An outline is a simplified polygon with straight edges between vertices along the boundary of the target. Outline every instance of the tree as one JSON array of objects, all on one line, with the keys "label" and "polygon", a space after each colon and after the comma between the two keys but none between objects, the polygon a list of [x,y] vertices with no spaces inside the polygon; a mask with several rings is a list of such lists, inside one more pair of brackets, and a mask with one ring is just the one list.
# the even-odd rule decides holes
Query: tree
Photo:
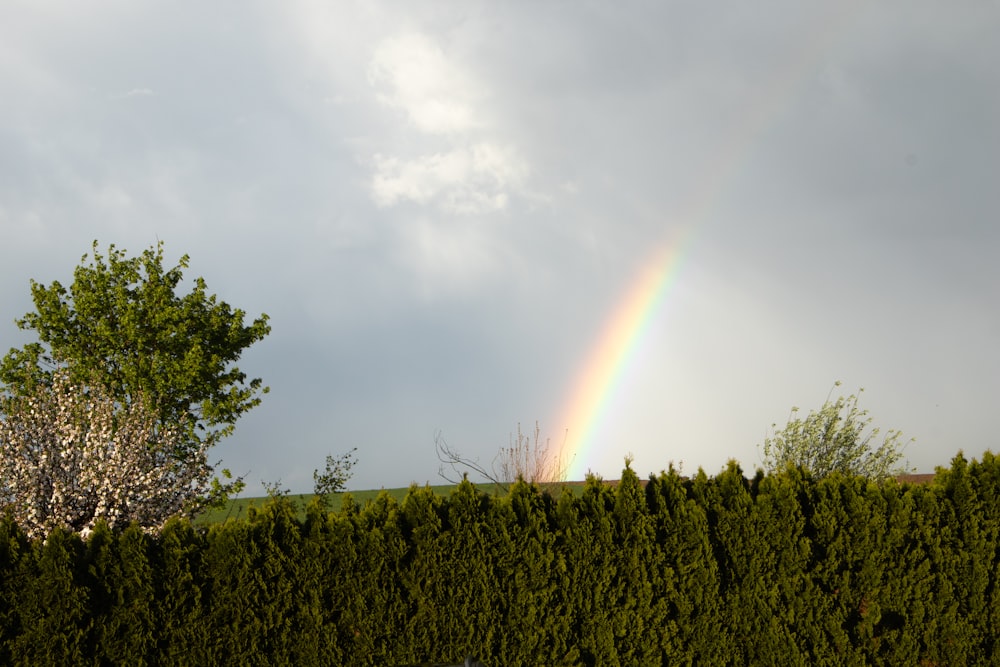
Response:
[{"label": "tree", "polygon": [[320,473],[318,469],[314,469],[313,475],[314,483],[314,494],[317,498],[321,507],[327,508],[329,503],[328,495],[343,491],[346,487],[346,483],[351,477],[351,470],[357,462],[354,452],[358,449],[354,448],[338,457],[327,455],[324,472]]},{"label": "tree", "polygon": [[461,482],[457,475],[470,470],[498,486],[505,488],[519,479],[532,483],[554,483],[566,480],[569,464],[562,460],[561,452],[555,455],[550,448],[550,439],[540,440],[540,425],[536,421],[533,438],[523,433],[518,422],[516,440],[512,433],[508,447],[501,448],[488,469],[476,459],[469,459],[450,446],[438,432],[435,438],[435,447],[440,463],[439,476],[454,484]]},{"label": "tree", "polygon": [[198,510],[210,488],[212,469],[207,463],[205,442],[178,458],[178,443],[185,437],[184,423],[169,428],[158,424],[158,415],[144,399],[122,406],[102,385],[74,383],[67,368],[53,372],[50,384],[38,383],[19,394],[4,396],[0,402],[0,504],[9,510],[30,537],[44,537],[57,527],[87,535],[101,518],[112,528],[123,528],[133,521],[146,529],[159,529],[171,516]]},{"label": "tree", "polygon": [[[889,430],[875,449],[880,431],[877,427],[866,432],[872,421],[867,410],[860,410],[858,404],[863,388],[845,399],[842,395],[832,402],[829,396],[818,412],[811,411],[805,419],[795,418],[798,407],[793,407],[787,424],[779,431],[773,423],[774,437],[766,438],[763,447],[765,469],[772,473],[790,466],[800,466],[817,476],[824,476],[833,472],[876,478],[886,478],[905,472],[906,468],[898,465],[905,444],[901,442],[902,434],[899,430]],[[842,384],[837,381],[833,387],[838,387]]]},{"label": "tree", "polygon": [[[262,394],[268,391],[259,378],[250,379],[234,364],[244,350],[270,332],[266,313],[245,326],[243,312],[208,294],[204,280],[197,277],[189,294],[176,294],[190,257],[183,255],[176,267],[164,269],[162,241],[132,259],[112,244],[105,259],[94,240],[91,263],[85,254],[68,289],[55,280],[48,286],[31,280],[31,292],[36,309],[15,322],[20,329],[36,331],[39,341],[11,350],[0,362],[0,380],[9,394],[23,394],[39,384],[51,386],[56,368],[67,367],[73,382],[97,383],[125,409],[143,397],[156,412],[157,429],[183,427],[182,437],[173,440],[175,458],[196,457],[204,445],[210,447],[232,432],[237,418],[260,403]],[[222,494],[240,489],[242,481],[215,487]]]},{"label": "tree", "polygon": [[351,470],[357,462],[354,452],[358,449],[354,448],[338,457],[326,455],[325,471],[321,474],[317,468],[313,471],[314,485],[314,494],[321,497],[341,491],[345,488],[346,483],[351,477]]}]

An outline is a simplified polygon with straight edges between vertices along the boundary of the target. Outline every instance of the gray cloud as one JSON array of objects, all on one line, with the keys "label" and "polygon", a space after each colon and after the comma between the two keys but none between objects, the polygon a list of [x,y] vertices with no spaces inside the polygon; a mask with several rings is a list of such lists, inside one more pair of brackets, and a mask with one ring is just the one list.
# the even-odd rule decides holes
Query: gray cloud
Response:
[{"label": "gray cloud", "polygon": [[918,437],[908,456],[922,471],[994,445],[989,419],[999,388],[997,247],[1000,87],[997,14],[990,3],[774,3],[762,5],[621,7],[612,3],[421,5],[385,3],[230,3],[193,14],[164,3],[129,8],[115,3],[11,5],[0,15],[0,256],[6,280],[0,286],[0,344],[24,342],[10,321],[29,310],[28,279],[66,281],[94,238],[137,252],[162,238],[170,257],[191,253],[191,270],[232,305],[273,316],[274,334],[249,353],[241,366],[272,384],[273,391],[217,453],[232,470],[306,490],[325,455],[359,446],[358,487],[393,486],[436,479],[432,437],[439,428],[455,446],[488,459],[518,423],[538,420],[555,441],[570,424],[557,423],[596,341],[655,247],[687,233],[680,267],[649,322],[582,466],[614,477],[630,450],[640,469],[658,470],[674,459],[715,472],[730,456],[752,469],[768,425],[786,418],[789,406],[818,407],[835,379],[866,388],[865,401],[878,422]]}]

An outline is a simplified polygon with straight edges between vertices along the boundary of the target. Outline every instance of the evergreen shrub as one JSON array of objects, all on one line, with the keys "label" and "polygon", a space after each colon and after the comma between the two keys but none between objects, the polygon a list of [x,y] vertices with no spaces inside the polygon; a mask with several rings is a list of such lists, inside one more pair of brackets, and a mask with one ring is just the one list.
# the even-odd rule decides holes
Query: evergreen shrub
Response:
[{"label": "evergreen shrub", "polygon": [[1000,649],[1000,461],[988,451],[979,462],[959,455],[926,486],[835,474],[814,478],[800,468],[748,478],[734,462],[716,476],[682,477],[673,467],[643,483],[628,466],[616,486],[591,477],[580,495],[518,482],[503,496],[485,493],[465,481],[448,498],[415,486],[401,503],[384,493],[362,507],[349,498],[333,513],[316,500],[299,520],[289,498],[279,498],[245,518],[201,528],[175,518],[156,536],[135,527],[115,531],[100,523],[86,541],[61,529],[31,541],[9,516],[0,520],[0,664],[269,665],[392,665],[455,664],[471,654],[486,665],[660,665],[667,664],[896,665],[997,664]]}]

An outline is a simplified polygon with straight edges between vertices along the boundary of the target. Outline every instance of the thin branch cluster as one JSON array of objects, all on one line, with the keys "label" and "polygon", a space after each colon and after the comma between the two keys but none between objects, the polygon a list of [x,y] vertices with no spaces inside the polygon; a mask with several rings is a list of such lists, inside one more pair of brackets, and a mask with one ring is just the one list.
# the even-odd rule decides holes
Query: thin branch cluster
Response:
[{"label": "thin branch cluster", "polygon": [[519,479],[532,483],[547,484],[565,481],[568,475],[569,463],[562,458],[562,446],[557,454],[551,451],[549,438],[542,440],[540,436],[540,425],[536,422],[533,437],[523,433],[519,423],[516,438],[511,434],[509,445],[500,449],[489,468],[481,464],[478,460],[465,457],[449,445],[439,433],[435,438],[436,451],[440,462],[439,475],[449,482],[458,483],[459,476],[471,471],[499,486],[505,488]]},{"label": "thin branch cluster", "polygon": [[348,452],[336,458],[330,455],[326,456],[325,472],[321,473],[316,468],[313,473],[314,485],[314,492],[316,496],[324,497],[330,494],[337,493],[343,490],[351,476],[351,470],[357,462],[354,452],[358,449],[354,448]]},{"label": "thin branch cluster", "polygon": [[210,489],[212,469],[206,458],[207,443],[180,458],[176,455],[184,442],[183,423],[170,428],[158,423],[156,411],[140,400],[124,405],[117,403],[99,383],[73,384],[66,369],[55,370],[51,385],[40,385],[22,394],[4,397],[0,430],[0,505],[11,511],[16,521],[32,538],[43,537],[59,526],[86,536],[101,518],[113,529],[135,522],[148,531],[160,528],[171,516],[193,510]]},{"label": "thin branch cluster", "polygon": [[494,468],[499,479],[509,483],[521,479],[533,483],[553,483],[565,481],[568,471],[560,453],[556,454],[550,450],[550,439],[540,439],[540,427],[537,421],[532,438],[522,432],[520,422],[517,426],[516,440],[512,434],[508,447],[501,449],[494,461]]}]

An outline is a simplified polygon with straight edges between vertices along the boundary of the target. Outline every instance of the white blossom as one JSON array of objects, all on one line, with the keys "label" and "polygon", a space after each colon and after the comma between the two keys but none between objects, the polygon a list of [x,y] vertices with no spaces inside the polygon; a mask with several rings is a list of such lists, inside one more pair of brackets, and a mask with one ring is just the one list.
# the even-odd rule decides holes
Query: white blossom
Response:
[{"label": "white blossom", "polygon": [[170,428],[158,427],[155,411],[141,400],[124,405],[117,403],[99,384],[73,385],[65,369],[55,372],[51,387],[41,386],[26,394],[4,397],[0,426],[0,506],[8,507],[20,526],[33,538],[43,537],[56,527],[64,527],[87,536],[101,517],[113,528],[123,527],[134,521],[147,530],[157,530],[172,516],[192,510],[210,489],[212,469],[207,460],[207,444],[195,451],[178,455],[183,445],[182,423]]}]

